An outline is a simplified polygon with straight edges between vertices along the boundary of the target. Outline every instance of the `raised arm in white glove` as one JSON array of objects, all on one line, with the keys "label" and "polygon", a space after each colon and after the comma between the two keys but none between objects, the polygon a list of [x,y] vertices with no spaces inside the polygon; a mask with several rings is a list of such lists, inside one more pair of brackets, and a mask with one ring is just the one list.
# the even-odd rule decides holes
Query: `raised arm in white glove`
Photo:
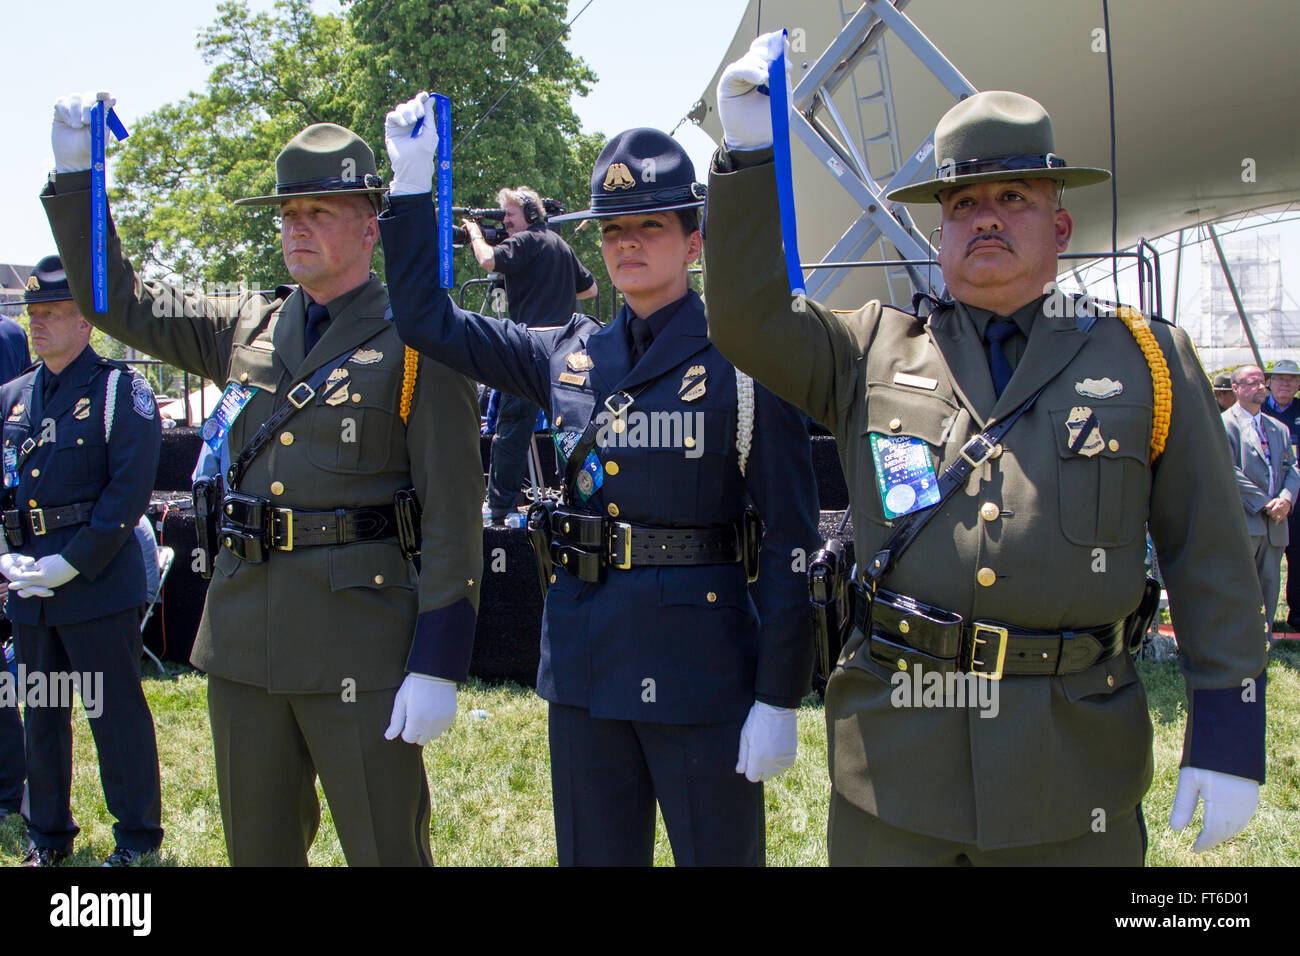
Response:
[{"label": "raised arm in white glove", "polygon": [[1171,829],[1178,831],[1186,827],[1193,817],[1198,801],[1204,799],[1203,825],[1193,846],[1194,852],[1201,853],[1236,835],[1248,824],[1258,804],[1259,785],[1256,781],[1225,773],[1185,766],[1180,771],[1170,817]]},{"label": "raised arm in white glove", "polygon": [[773,144],[769,96],[759,91],[757,87],[767,84],[770,66],[785,48],[787,80],[791,74],[791,62],[787,41],[780,30],[756,37],[745,56],[727,66],[720,78],[716,95],[719,114],[724,133],[724,146],[730,150],[751,150],[769,147]]},{"label": "raised arm in white glove", "polygon": [[91,110],[101,97],[106,101],[105,115],[117,102],[107,91],[75,93],[59,98],[54,105],[51,135],[56,172],[71,172],[91,169]]},{"label": "raised arm in white glove", "polygon": [[408,673],[396,695],[389,726],[385,733],[385,739],[392,740],[400,733],[405,742],[422,746],[448,729],[456,718],[457,691],[455,682],[422,674]]},{"label": "raised arm in white glove", "polygon": [[[390,195],[397,196],[432,192],[434,161],[439,140],[436,129],[434,102],[428,93],[422,91],[414,98],[398,105],[385,116],[385,140],[387,153],[393,170],[393,180],[390,186]],[[411,138],[416,125],[422,118],[424,122],[417,136]]]},{"label": "raised arm in white glove", "polygon": [[759,782],[773,778],[794,764],[798,754],[797,713],[794,709],[776,707],[757,701],[752,705],[741,732],[736,773],[743,773],[750,782]]}]

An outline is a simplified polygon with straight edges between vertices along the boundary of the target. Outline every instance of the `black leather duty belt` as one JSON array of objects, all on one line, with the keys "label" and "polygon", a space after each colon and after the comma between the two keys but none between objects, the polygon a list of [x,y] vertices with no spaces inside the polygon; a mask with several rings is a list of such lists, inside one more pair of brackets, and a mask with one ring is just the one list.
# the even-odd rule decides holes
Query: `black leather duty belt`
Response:
[{"label": "black leather duty belt", "polygon": [[322,511],[274,507],[265,499],[233,491],[223,498],[220,530],[222,543],[243,560],[257,563],[265,560],[270,550],[291,551],[307,547],[340,545],[397,536],[396,512],[392,505]]},{"label": "black leather duty belt", "polygon": [[739,563],[743,560],[741,527],[737,524],[700,528],[651,528],[609,519],[602,516],[557,509],[551,519],[552,538],[550,548],[553,561],[587,583],[599,582],[604,567],[625,570],[640,566],[683,566]]},{"label": "black leather duty belt", "polygon": [[2,514],[3,526],[7,541],[13,546],[22,546],[27,534],[38,537],[54,530],[90,522],[95,502],[79,502],[56,507],[6,510]]},{"label": "black leather duty belt", "polygon": [[1054,632],[1025,631],[999,622],[987,621],[965,622],[961,616],[879,587],[874,595],[859,582],[854,582],[855,596],[854,625],[868,635],[869,654],[879,663],[894,670],[907,670],[919,664],[926,670],[975,673],[999,680],[1003,675],[1024,676],[1045,676],[1077,673],[1117,656],[1125,649],[1125,622]]}]

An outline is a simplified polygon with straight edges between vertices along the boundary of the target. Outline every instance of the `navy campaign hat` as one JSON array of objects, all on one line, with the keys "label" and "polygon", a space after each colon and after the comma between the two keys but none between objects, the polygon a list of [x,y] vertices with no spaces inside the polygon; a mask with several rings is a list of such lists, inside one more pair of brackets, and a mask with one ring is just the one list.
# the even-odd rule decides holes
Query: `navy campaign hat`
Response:
[{"label": "navy campaign hat", "polygon": [[693,162],[680,144],[662,131],[651,128],[634,128],[618,134],[607,143],[596,161],[591,180],[591,209],[549,218],[550,223],[652,212],[662,212],[703,206],[707,187],[695,181]]},{"label": "navy campaign hat", "polygon": [[68,285],[66,272],[59,256],[51,255],[43,258],[37,263],[27,281],[21,303],[26,304],[72,300],[73,296]]}]

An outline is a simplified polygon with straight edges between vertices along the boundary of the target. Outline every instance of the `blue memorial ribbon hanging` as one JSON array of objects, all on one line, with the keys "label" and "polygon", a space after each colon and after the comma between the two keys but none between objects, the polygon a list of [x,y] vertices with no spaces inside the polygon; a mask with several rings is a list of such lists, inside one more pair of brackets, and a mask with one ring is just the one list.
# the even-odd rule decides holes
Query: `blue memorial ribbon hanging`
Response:
[{"label": "blue memorial ribbon hanging", "polygon": [[772,130],[775,173],[783,243],[791,295],[805,295],[805,284],[799,256],[795,207],[793,191],[789,112],[790,108],[790,92],[787,85],[785,43],[786,30],[782,30],[781,52],[769,66],[768,87]]},{"label": "blue memorial ribbon hanging", "polygon": [[439,137],[436,156],[438,201],[437,218],[440,286],[446,290],[454,287],[452,200],[453,187],[452,174],[452,156],[450,102],[446,96],[436,93],[431,95],[435,105],[435,120]]},{"label": "blue memorial ribbon hanging", "polygon": [[91,110],[90,130],[91,134],[91,165],[92,236],[91,253],[93,300],[94,312],[101,315],[107,313],[107,214],[105,125],[112,131],[117,140],[124,140],[129,134],[113,109],[109,108],[106,121],[104,116],[105,102],[100,99]]}]

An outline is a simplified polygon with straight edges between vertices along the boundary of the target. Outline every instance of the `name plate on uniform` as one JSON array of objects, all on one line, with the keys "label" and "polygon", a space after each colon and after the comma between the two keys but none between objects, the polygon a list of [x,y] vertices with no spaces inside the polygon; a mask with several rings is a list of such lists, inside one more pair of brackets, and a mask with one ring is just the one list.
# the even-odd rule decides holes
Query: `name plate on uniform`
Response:
[{"label": "name plate on uniform", "polygon": [[871,432],[869,436],[885,517],[888,521],[935,504],[940,500],[937,477],[932,462],[929,447],[924,441],[910,436],[886,436]]},{"label": "name plate on uniform", "polygon": [[257,388],[247,388],[234,382],[228,384],[215,411],[202,425],[200,431],[201,437],[214,454],[220,454],[221,448],[233,423],[248,402],[256,392]]}]

